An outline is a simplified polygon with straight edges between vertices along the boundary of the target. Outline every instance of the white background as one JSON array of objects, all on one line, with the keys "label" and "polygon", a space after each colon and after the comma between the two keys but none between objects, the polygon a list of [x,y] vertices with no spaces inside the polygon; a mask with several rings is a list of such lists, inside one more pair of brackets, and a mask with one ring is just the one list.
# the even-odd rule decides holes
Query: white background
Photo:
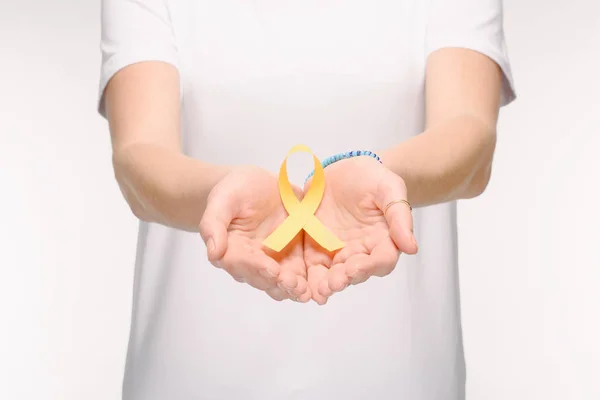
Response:
[{"label": "white background", "polygon": [[[600,399],[600,174],[598,117],[600,113],[600,4],[593,0],[510,0],[505,2],[505,29],[519,97],[518,101],[502,111],[494,177],[485,195],[460,205],[460,252],[464,333],[468,371],[468,400]],[[107,124],[95,113],[99,66],[99,1],[51,0],[0,1],[0,332],[0,399],[105,400],[119,399],[127,340],[137,224],[121,197],[112,175]]]}]

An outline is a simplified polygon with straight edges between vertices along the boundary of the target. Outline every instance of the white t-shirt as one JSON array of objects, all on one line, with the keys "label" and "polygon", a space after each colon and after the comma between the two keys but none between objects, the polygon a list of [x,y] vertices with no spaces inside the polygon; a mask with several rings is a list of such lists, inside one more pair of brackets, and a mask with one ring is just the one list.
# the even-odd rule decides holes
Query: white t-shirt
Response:
[{"label": "white t-shirt", "polygon": [[[427,54],[442,47],[465,47],[481,52],[496,61],[504,72],[503,105],[513,100],[512,79],[504,41],[501,0],[104,0],[102,12],[102,62],[100,94],[116,71],[138,61],[161,60],[177,66],[181,75],[184,152],[203,161],[224,164],[254,164],[276,172],[287,151],[296,143],[306,144],[321,158],[348,150],[378,150],[401,142],[424,130],[424,73]],[[382,400],[453,400],[464,399],[465,375],[460,316],[456,226],[456,206],[453,202],[414,210],[415,232],[421,248],[417,256],[402,255],[394,273],[384,278],[375,278],[332,297],[327,306],[287,302],[278,303],[256,289],[235,282],[228,274],[209,265],[201,236],[141,222],[136,266],[132,321],[123,390],[124,400],[327,400],[331,399]],[[290,174],[299,184],[312,164],[290,165]]]}]

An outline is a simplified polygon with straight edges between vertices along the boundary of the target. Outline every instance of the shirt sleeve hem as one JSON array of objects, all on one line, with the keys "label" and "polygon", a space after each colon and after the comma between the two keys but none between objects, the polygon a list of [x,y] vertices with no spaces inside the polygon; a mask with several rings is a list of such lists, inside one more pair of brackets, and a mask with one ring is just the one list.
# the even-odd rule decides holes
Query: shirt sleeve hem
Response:
[{"label": "shirt sleeve hem", "polygon": [[149,50],[140,49],[133,51],[120,51],[119,54],[114,54],[103,63],[97,99],[97,112],[104,118],[106,118],[106,113],[104,101],[104,95],[106,87],[114,75],[125,67],[141,62],[153,61],[160,62],[164,62],[172,65],[176,68],[179,68],[176,52],[175,50],[171,51],[158,52],[155,50]]},{"label": "shirt sleeve hem", "polygon": [[517,97],[512,73],[508,57],[488,44],[466,39],[448,39],[429,47],[426,50],[426,58],[435,51],[444,48],[462,48],[476,51],[492,59],[500,68],[502,72],[502,83],[500,107],[506,106],[513,102]]}]

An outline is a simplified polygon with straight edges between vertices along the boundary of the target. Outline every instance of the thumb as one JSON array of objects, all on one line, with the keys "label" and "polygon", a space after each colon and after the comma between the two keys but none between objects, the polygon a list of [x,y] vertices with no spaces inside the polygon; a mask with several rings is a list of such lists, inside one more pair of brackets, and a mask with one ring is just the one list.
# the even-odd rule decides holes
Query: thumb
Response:
[{"label": "thumb", "polygon": [[221,259],[224,255],[227,249],[227,230],[233,218],[232,211],[226,196],[214,196],[208,199],[207,205],[199,226],[200,234],[206,245],[208,258],[213,263]]},{"label": "thumb", "polygon": [[401,177],[391,172],[381,181],[378,188],[377,203],[378,208],[383,212],[390,230],[390,235],[393,241],[401,252],[408,254],[416,254],[418,250],[418,246],[413,231],[413,219],[411,207],[407,201],[407,192],[405,184]]}]

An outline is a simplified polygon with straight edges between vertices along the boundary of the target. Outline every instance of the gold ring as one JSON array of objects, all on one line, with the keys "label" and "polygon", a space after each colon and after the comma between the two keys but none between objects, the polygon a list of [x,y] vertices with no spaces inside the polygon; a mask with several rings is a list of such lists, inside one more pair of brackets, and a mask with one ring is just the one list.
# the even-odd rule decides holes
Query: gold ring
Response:
[{"label": "gold ring", "polygon": [[400,200],[396,200],[389,202],[384,208],[384,212],[383,210],[384,216],[385,216],[389,208],[395,204],[402,203],[406,204],[412,212],[412,207],[410,203],[406,200],[402,199]]}]

